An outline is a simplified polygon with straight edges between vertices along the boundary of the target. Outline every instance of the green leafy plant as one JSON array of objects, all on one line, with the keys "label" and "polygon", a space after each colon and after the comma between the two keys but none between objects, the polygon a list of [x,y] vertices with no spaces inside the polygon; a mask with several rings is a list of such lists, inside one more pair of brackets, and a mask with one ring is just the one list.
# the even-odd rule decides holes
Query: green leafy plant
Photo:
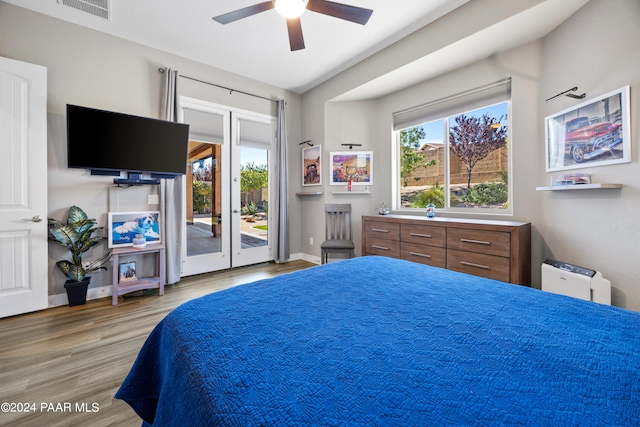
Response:
[{"label": "green leafy plant", "polygon": [[502,182],[490,182],[488,183],[483,183],[472,186],[464,195],[461,199],[465,202],[482,205],[502,205],[508,202],[508,185]]},{"label": "green leafy plant", "polygon": [[444,188],[437,183],[435,185],[419,194],[411,204],[411,208],[422,208],[426,207],[429,203],[433,203],[436,208],[444,208]]},{"label": "green leafy plant", "polygon": [[102,229],[105,227],[94,227],[97,222],[95,219],[89,219],[84,211],[80,208],[76,206],[72,206],[69,211],[69,215],[66,224],[54,219],[50,218],[48,220],[50,239],[59,243],[63,246],[68,249],[71,254],[72,260],[62,260],[57,262],[56,265],[70,280],[77,281],[82,281],[88,273],[99,270],[106,270],[103,264],[107,262],[110,257],[111,253],[109,252],[98,260],[91,262],[84,266],[82,260],[82,254],[97,244],[106,239],[106,237],[100,236],[93,236],[93,233]]},{"label": "green leafy plant", "polygon": [[203,214],[206,210],[206,208],[210,206],[212,193],[211,186],[207,182],[198,180],[194,180],[192,184],[193,196],[193,210]]},{"label": "green leafy plant", "polygon": [[257,205],[253,202],[251,202],[243,207],[242,208],[242,213],[245,215],[255,215],[258,209]]},{"label": "green leafy plant", "polygon": [[[408,187],[408,175],[419,169],[436,165],[435,159],[427,162],[424,156],[424,153],[419,150],[421,142],[426,136],[424,129],[419,126],[414,128],[405,129],[400,132],[400,139],[401,175],[404,187]],[[420,178],[414,178],[416,181]]]}]

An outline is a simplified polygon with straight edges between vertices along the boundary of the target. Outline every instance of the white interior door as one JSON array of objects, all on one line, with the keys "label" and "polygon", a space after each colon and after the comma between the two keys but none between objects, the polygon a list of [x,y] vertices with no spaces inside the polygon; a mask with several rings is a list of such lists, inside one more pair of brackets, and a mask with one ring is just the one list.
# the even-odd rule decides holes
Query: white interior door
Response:
[{"label": "white interior door", "polygon": [[215,107],[211,104],[191,99],[183,98],[181,102],[181,121],[190,125],[189,152],[187,169],[185,177],[186,213],[185,235],[186,237],[183,270],[182,275],[186,276],[224,269],[231,267],[230,199],[230,112]]},{"label": "white interior door", "polygon": [[44,67],[0,57],[0,318],[43,309],[48,306],[47,196],[47,139],[46,122],[47,73]]},{"label": "white interior door", "polygon": [[236,113],[232,113],[231,121],[232,137],[232,163],[231,201],[232,209],[231,220],[232,246],[232,266],[236,267],[273,260],[272,241],[269,225],[271,214],[268,208],[271,177],[271,154],[275,133],[275,120],[270,116]]}]

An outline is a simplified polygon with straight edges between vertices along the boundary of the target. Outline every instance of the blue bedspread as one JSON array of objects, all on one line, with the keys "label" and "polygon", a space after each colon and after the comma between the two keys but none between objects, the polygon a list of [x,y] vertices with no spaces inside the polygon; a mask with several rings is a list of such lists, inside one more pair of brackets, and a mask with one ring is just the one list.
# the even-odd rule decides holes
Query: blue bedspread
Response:
[{"label": "blue bedspread", "polygon": [[148,424],[184,426],[381,426],[499,425],[590,426],[640,426],[640,313],[602,305],[437,268],[381,257],[364,257],[316,267],[222,291],[185,303],[167,316],[150,335],[116,397],[127,401]]}]

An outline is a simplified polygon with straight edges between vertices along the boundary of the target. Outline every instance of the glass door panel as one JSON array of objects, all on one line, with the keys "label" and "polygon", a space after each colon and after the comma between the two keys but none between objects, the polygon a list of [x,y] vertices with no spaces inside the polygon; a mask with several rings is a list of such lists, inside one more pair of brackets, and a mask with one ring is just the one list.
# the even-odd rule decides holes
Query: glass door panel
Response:
[{"label": "glass door panel", "polygon": [[229,112],[217,110],[209,106],[182,102],[183,122],[190,124],[190,134],[188,162],[185,180],[185,211],[186,215],[183,276],[196,274],[223,269],[230,267],[230,240],[229,225],[225,221],[229,207],[229,170],[227,166],[230,162],[229,137]]},{"label": "glass door panel", "polygon": [[234,144],[233,152],[234,162],[234,169],[232,187],[232,196],[233,216],[232,229],[233,237],[232,241],[233,267],[263,262],[273,259],[271,251],[269,227],[269,201],[270,153],[274,131],[273,123],[270,117],[249,116],[237,113],[232,115],[232,128],[235,132],[233,136]]}]

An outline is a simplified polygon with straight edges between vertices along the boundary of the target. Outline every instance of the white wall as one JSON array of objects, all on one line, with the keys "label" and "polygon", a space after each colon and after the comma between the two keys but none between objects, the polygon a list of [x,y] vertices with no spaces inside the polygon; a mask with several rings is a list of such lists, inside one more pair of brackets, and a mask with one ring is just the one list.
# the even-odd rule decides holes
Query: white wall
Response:
[{"label": "white wall", "polygon": [[[638,137],[640,98],[636,94],[640,86],[640,24],[640,3],[636,0],[592,0],[545,38],[430,79],[409,88],[376,100],[337,103],[332,100],[385,71],[375,58],[358,65],[367,75],[360,81],[353,68],[303,95],[303,138],[323,144],[324,158],[345,139],[359,137],[363,142],[361,149],[373,149],[375,153],[375,179],[371,196],[352,197],[350,201],[359,213],[370,214],[382,202],[391,203],[391,133],[392,113],[508,77],[512,77],[512,154],[513,214],[509,219],[532,222],[532,282],[534,287],[540,288],[540,267],[545,258],[554,258],[599,270],[613,282],[612,301],[614,305],[640,311],[640,281],[634,267],[639,254],[637,241],[640,236],[640,222],[635,218],[640,202],[639,192]],[[536,192],[534,187],[548,185],[550,176],[544,170],[544,117],[581,102],[565,98],[546,104],[545,98],[577,85],[591,98],[631,84],[632,138],[632,164],[584,169],[599,182],[615,182],[624,184],[623,190],[602,190],[575,192]],[[301,233],[303,240],[323,234],[322,205],[336,201],[329,185],[324,184],[325,197],[306,200],[302,205],[307,226]],[[404,45],[398,44],[382,53],[387,58],[393,58],[394,48],[400,57]],[[303,250],[319,254],[319,247],[311,248],[303,241]],[[413,43],[422,35],[413,34]],[[497,216],[480,215],[484,218],[501,218]],[[356,214],[355,225],[361,220]],[[330,172],[325,164],[325,176]]]},{"label": "white wall", "polygon": [[[84,170],[66,168],[66,133],[65,110],[67,103],[144,116],[159,117],[160,106],[161,75],[157,69],[161,67],[171,67],[183,74],[266,97],[281,98],[287,100],[289,152],[296,152],[300,138],[300,96],[287,91],[157,50],[143,46],[0,2],[0,56],[46,66],[48,70],[48,216],[60,219],[65,218],[70,206],[76,204],[85,210],[90,217],[98,219],[101,226],[106,224],[109,209],[132,210],[156,210],[158,205],[146,205],[147,195],[156,191],[155,187],[135,187],[124,190],[115,188],[110,177],[92,177]],[[228,91],[181,78],[179,82],[179,94],[254,112],[276,115],[276,103],[235,93],[231,96]],[[55,266],[55,261],[66,257],[65,249],[51,244],[49,254],[49,295],[63,293],[64,277]],[[111,285],[109,272],[93,275],[91,287]],[[106,245],[100,245],[87,252],[87,260],[96,259],[106,252]],[[291,238],[291,253],[299,252],[299,237],[294,231]],[[291,220],[292,230],[299,230],[301,218],[294,215]],[[296,212],[298,201],[294,194],[290,199],[292,211]]]}]

